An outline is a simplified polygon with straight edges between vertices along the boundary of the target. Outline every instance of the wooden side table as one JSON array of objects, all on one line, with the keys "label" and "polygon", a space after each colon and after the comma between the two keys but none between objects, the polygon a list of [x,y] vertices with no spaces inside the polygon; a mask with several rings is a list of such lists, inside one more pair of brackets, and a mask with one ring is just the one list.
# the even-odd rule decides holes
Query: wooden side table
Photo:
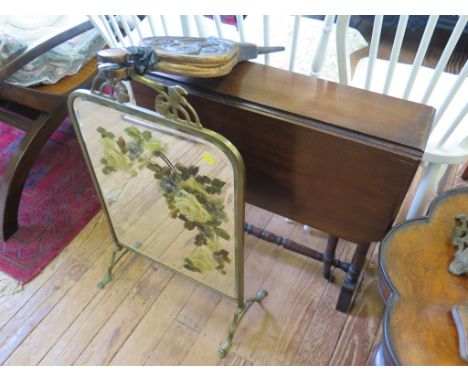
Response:
[{"label": "wooden side table", "polygon": [[[180,85],[189,92],[188,101],[197,111],[204,126],[221,134],[236,146],[244,161],[246,169],[246,202],[328,233],[329,237],[326,253],[310,256],[324,261],[323,276],[332,281],[330,269],[337,267],[347,272],[336,307],[340,311],[349,312],[370,242],[380,242],[392,225],[421,160],[435,110],[427,106],[350,87],[251,62],[245,62],[236,66],[228,76],[216,78],[188,78],[159,73],[146,76],[167,86]],[[137,104],[150,109],[154,108],[155,90],[136,82],[132,84]],[[357,247],[351,263],[341,264],[335,256],[338,238],[356,243]],[[308,249],[301,254],[316,252]]]},{"label": "wooden side table", "polygon": [[384,316],[382,341],[375,355],[375,365],[468,365],[460,356],[457,330],[451,314],[451,307],[468,304],[468,275],[455,276],[448,271],[448,266],[454,258],[455,247],[452,243],[452,235],[455,223],[454,216],[458,213],[468,213],[468,188],[450,190],[436,198],[429,209],[428,216],[409,220],[394,227],[383,240],[380,251],[379,272],[379,288],[386,305]]}]

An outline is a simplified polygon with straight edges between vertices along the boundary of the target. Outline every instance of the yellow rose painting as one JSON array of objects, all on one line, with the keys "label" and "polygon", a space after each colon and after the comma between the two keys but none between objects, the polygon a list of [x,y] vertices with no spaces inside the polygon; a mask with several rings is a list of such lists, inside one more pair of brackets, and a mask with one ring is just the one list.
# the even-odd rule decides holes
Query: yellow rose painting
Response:
[{"label": "yellow rose painting", "polygon": [[186,230],[194,232],[194,248],[184,260],[183,266],[189,271],[203,273],[217,271],[224,275],[226,264],[232,263],[224,244],[232,239],[229,234],[221,225],[228,222],[222,195],[225,184],[221,179],[208,177],[199,173],[199,168],[195,166],[186,166],[180,163],[173,164],[169,157],[169,147],[159,139],[154,138],[149,130],[140,131],[136,126],[130,126],[124,129],[126,135],[117,137],[111,132],[101,127],[96,128],[101,137],[103,173],[108,175],[114,172],[124,172],[136,177],[139,171],[151,171],[158,185],[157,190],[162,193],[167,205],[169,218],[178,219]]},{"label": "yellow rose painting", "polygon": [[113,169],[122,171],[126,172],[130,172],[133,168],[133,162],[125,155],[121,151],[116,141],[108,137],[106,137],[101,139],[101,143],[104,150],[102,162]]},{"label": "yellow rose painting", "polygon": [[174,197],[174,204],[181,214],[185,215],[188,220],[192,222],[205,223],[211,219],[211,215],[201,203],[197,199],[194,195],[189,193],[185,191],[181,191],[179,196]]}]

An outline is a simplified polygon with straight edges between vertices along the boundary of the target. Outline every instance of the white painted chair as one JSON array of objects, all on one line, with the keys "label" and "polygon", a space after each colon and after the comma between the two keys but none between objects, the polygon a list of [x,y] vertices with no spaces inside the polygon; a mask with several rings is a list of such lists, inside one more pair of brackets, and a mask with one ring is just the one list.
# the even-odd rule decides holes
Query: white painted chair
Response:
[{"label": "white painted chair", "polygon": [[408,212],[407,218],[424,215],[430,202],[436,194],[437,187],[448,165],[456,165],[468,160],[468,120],[466,116],[468,109],[468,84],[465,80],[468,73],[468,63],[466,62],[458,75],[446,73],[444,69],[466,25],[468,16],[460,16],[435,68],[431,69],[421,65],[437,23],[438,16],[430,16],[420,42],[414,61],[411,65],[398,62],[404,37],[407,30],[408,16],[400,16],[389,60],[377,59],[377,55],[383,20],[383,16],[375,16],[369,52],[369,57],[360,60],[351,79],[350,72],[350,54],[345,37],[347,33],[350,16],[339,16],[337,22],[337,46],[339,77],[340,83],[369,90],[412,101],[427,104],[436,108],[436,114],[423,159],[424,173]]}]

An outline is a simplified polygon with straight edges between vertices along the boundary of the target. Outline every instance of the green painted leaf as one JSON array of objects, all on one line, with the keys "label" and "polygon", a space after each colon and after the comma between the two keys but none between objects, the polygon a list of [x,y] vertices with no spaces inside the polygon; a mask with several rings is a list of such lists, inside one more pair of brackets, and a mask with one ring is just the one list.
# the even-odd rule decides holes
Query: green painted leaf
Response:
[{"label": "green painted leaf", "polygon": [[211,185],[216,188],[219,189],[221,189],[226,183],[226,182],[219,180],[221,179],[216,178],[214,180],[213,178]]},{"label": "green painted leaf", "polygon": [[206,191],[210,194],[220,194],[221,192],[220,188],[212,187],[208,186],[210,187],[206,187]]},{"label": "green painted leaf", "polygon": [[190,166],[188,170],[189,170],[190,174],[194,176],[198,174],[199,168],[200,167],[194,166]]},{"label": "green painted leaf", "polygon": [[201,184],[202,184],[202,185],[211,181],[209,177],[207,176],[196,176],[196,181]]},{"label": "green painted leaf", "polygon": [[150,131],[146,130],[142,133],[142,136],[144,140],[149,141],[152,137],[152,135]]},{"label": "green painted leaf", "polygon": [[161,166],[155,163],[146,163],[145,166],[150,170],[154,172],[160,173],[162,170]]},{"label": "green painted leaf", "polygon": [[113,171],[111,167],[106,166],[105,168],[104,166],[102,170],[105,175],[107,175],[111,173]]},{"label": "green painted leaf", "polygon": [[230,236],[226,231],[221,228],[217,227],[214,227],[214,232],[220,237],[226,240],[230,240]]},{"label": "green painted leaf", "polygon": [[107,138],[105,137],[111,138],[115,138],[114,134],[108,131],[104,128],[102,127],[98,127],[96,130],[101,134],[102,138]]},{"label": "green painted leaf", "polygon": [[185,268],[191,271],[202,273],[200,269],[195,266],[194,265],[190,259],[186,258],[185,257],[185,261],[184,268]]},{"label": "green painted leaf", "polygon": [[200,233],[195,236],[195,245],[197,246],[201,246],[207,244],[207,240],[206,236],[201,233]]},{"label": "green painted leaf", "polygon": [[131,126],[124,129],[124,131],[131,137],[135,139],[141,139],[141,132],[135,126]]}]

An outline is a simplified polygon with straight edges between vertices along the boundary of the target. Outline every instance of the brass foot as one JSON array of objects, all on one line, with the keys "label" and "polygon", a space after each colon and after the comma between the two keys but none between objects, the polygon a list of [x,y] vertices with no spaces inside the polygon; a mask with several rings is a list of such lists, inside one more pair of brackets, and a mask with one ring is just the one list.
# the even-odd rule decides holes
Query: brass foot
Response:
[{"label": "brass foot", "polygon": [[[103,289],[112,279],[112,273],[113,269],[115,266],[123,257],[128,251],[128,249],[123,249],[121,246],[117,245],[116,246],[113,251],[111,261],[107,269],[107,272],[102,279],[97,285],[98,289]],[[120,254],[121,255],[117,257],[117,255],[120,251],[124,251]]]},{"label": "brass foot", "polygon": [[240,305],[234,314],[234,318],[232,323],[229,329],[228,336],[223,342],[220,346],[218,352],[220,358],[224,358],[227,354],[229,350],[232,345],[232,340],[235,333],[241,320],[249,308],[256,302],[261,304],[264,298],[267,296],[268,292],[264,289],[260,289],[254,298],[249,299],[244,303]]}]

